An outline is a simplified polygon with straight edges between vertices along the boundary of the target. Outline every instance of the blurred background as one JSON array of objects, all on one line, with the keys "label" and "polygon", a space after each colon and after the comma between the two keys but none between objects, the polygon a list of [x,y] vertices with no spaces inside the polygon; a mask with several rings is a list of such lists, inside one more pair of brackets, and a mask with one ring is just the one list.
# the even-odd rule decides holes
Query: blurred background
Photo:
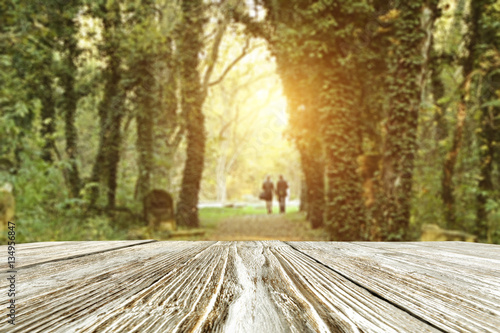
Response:
[{"label": "blurred background", "polygon": [[[9,220],[17,222],[17,242],[126,239],[251,240],[261,239],[398,241],[403,240],[461,240],[500,243],[500,1],[484,0],[371,1],[159,0],[112,0],[30,1],[20,0],[0,4],[0,202],[3,233]],[[282,174],[289,185],[285,214],[280,214],[276,194],[273,200],[273,214],[268,214],[259,195],[267,174],[275,184]]]}]

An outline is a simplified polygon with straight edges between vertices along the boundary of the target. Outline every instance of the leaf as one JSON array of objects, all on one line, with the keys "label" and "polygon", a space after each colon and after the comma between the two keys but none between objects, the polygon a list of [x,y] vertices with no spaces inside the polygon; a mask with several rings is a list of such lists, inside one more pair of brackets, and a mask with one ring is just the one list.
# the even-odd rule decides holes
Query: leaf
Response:
[{"label": "leaf", "polygon": [[489,107],[500,107],[500,99],[496,99],[496,100],[489,101],[482,104],[481,106],[482,108]]}]

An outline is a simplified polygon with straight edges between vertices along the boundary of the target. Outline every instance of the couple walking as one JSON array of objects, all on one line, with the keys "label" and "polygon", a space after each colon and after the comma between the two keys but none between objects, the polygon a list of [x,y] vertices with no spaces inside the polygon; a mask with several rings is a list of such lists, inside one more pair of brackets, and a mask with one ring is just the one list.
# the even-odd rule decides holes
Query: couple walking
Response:
[{"label": "couple walking", "polygon": [[[265,200],[268,214],[272,214],[272,200],[274,188],[274,185],[269,176],[267,176],[266,181],[263,183],[262,188],[263,191],[260,197]],[[280,209],[280,213],[285,213],[285,201],[287,194],[288,185],[281,174],[277,183],[276,190],[276,194],[278,198]]]}]

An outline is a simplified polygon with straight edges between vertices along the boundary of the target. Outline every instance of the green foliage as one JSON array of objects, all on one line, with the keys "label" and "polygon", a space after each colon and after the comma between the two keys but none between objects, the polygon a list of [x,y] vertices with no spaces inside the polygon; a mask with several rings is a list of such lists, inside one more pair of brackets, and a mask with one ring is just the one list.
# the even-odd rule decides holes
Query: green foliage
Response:
[{"label": "green foliage", "polygon": [[23,156],[23,166],[15,176],[9,179],[14,185],[14,190],[16,201],[16,213],[14,221],[18,224],[18,236],[17,241],[21,243],[44,241],[83,240],[124,239],[124,232],[110,227],[110,221],[107,217],[92,216],[86,216],[86,203],[79,199],[68,199],[68,191],[61,191],[64,186],[61,170],[65,167],[58,163],[51,165],[39,160],[33,160],[31,156]]},{"label": "green foliage", "polygon": [[[499,228],[500,172],[500,80],[500,4],[492,0],[395,1],[391,2],[355,0],[341,2],[321,0],[261,1],[251,10],[245,2],[162,1],[152,0],[130,1],[17,1],[0,3],[0,181],[14,183],[20,241],[126,238],[128,228],[139,227],[143,196],[153,188],[167,189],[178,199],[178,224],[197,227],[200,190],[202,199],[235,200],[245,195],[257,195],[263,175],[283,173],[294,182],[292,197],[297,195],[302,171],[308,191],[308,218],[314,227],[325,226],[331,240],[405,240],[417,238],[421,224],[436,223],[477,234],[481,241],[500,242]],[[201,225],[209,228],[228,214],[256,214],[261,211],[248,209],[201,211]],[[358,156],[368,154],[383,156],[382,162],[369,180],[359,172]],[[373,195],[375,204],[365,207],[363,192]],[[285,99],[280,95],[282,86],[289,115],[280,123]],[[279,136],[287,120],[286,143]],[[142,236],[155,235],[149,229]]]}]

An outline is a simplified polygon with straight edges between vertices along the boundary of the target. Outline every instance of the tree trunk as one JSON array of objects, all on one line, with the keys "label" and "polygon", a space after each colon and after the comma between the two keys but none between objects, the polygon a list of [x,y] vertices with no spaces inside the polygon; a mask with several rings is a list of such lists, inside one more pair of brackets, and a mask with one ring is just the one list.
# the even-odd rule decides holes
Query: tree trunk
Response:
[{"label": "tree trunk", "polygon": [[100,196],[99,188],[102,183],[106,183],[107,197],[107,208],[111,209],[115,208],[117,180],[117,172],[119,160],[119,155],[121,139],[121,131],[120,127],[123,111],[123,106],[125,94],[120,84],[122,79],[121,70],[121,59],[117,49],[117,43],[115,34],[120,22],[119,8],[115,5],[110,12],[105,12],[103,17],[104,33],[104,41],[106,45],[106,55],[108,59],[108,65],[104,73],[105,85],[103,98],[99,104],[98,111],[100,122],[100,130],[98,150],[91,174],[90,181],[96,185],[91,188],[90,201],[90,207],[95,207],[96,203]]},{"label": "tree trunk", "polygon": [[[477,210],[476,223],[474,232],[477,236],[479,241],[485,242],[491,239],[489,235],[489,229],[487,205],[488,200],[491,200],[494,194],[493,169],[493,163],[499,159],[495,154],[499,154],[498,150],[498,143],[500,123],[500,107],[490,102],[497,102],[497,94],[500,89],[500,75],[494,66],[484,77],[479,102],[481,106],[480,111],[479,130],[477,132],[480,162],[480,175],[476,200],[477,200]],[[488,102],[490,105],[483,105]]]},{"label": "tree trunk", "polygon": [[160,156],[152,171],[152,181],[156,184],[166,184],[165,189],[170,190],[169,186],[171,182],[170,176],[173,165],[173,160],[175,153],[182,138],[182,127],[179,120],[181,118],[178,112],[177,88],[178,72],[176,68],[176,54],[173,50],[173,41],[169,38],[166,43],[164,52],[160,55],[162,60],[155,65],[159,67],[157,83],[158,89],[158,97],[154,107],[155,111],[154,115],[156,120],[154,131],[154,147],[155,155]]},{"label": "tree trunk", "polygon": [[454,189],[453,179],[454,171],[457,159],[461,146],[466,113],[466,105],[461,101],[458,106],[457,118],[457,122],[453,136],[451,149],[447,154],[444,164],[442,180],[442,198],[444,206],[447,229],[460,229],[456,222],[455,209],[455,197],[453,193]]},{"label": "tree trunk", "polygon": [[[452,146],[446,156],[443,169],[442,184],[442,198],[444,206],[446,224],[448,229],[461,229],[456,220],[455,209],[455,202],[453,178],[457,157],[461,147],[464,124],[469,104],[467,100],[468,91],[467,87],[470,81],[470,76],[474,69],[474,65],[477,54],[475,49],[479,36],[478,29],[480,10],[478,6],[471,4],[471,11],[468,20],[468,30],[465,41],[465,46],[467,53],[462,59],[462,70],[463,82],[461,86],[460,99],[458,106],[457,117],[457,121],[452,140]],[[458,8],[463,7],[462,0]]]},{"label": "tree trunk", "polygon": [[[432,72],[431,77],[431,88],[434,99],[434,103],[437,109],[434,115],[434,120],[436,124],[435,140],[438,142],[446,138],[448,133],[448,128],[447,123],[445,118],[446,108],[446,103],[442,103],[441,99],[445,96],[445,87],[440,77],[441,68],[439,68],[439,65],[433,64]],[[433,58],[433,62],[437,62],[437,60]]]},{"label": "tree trunk", "polygon": [[183,173],[181,189],[176,216],[177,223],[182,226],[199,227],[198,204],[198,198],[204,163],[205,139],[204,116],[202,112],[203,97],[198,69],[199,59],[199,53],[202,48],[201,40],[203,31],[202,4],[201,0],[182,1],[182,6],[184,25],[182,29],[183,33],[179,41],[180,73],[182,94],[181,101],[182,109],[186,119],[187,141],[187,156]]},{"label": "tree trunk", "polygon": [[[42,120],[41,133],[44,143],[42,150],[42,159],[47,162],[52,163],[53,161],[52,152],[55,146],[54,138],[55,130],[55,120],[56,115],[55,110],[55,102],[53,97],[52,80],[50,74],[44,73],[41,79],[41,87],[39,87],[39,97],[41,100],[41,116]],[[46,61],[47,71],[50,70],[51,56],[50,59]]]},{"label": "tree trunk", "polygon": [[304,173],[305,181],[305,186],[307,202],[306,206],[307,218],[314,229],[323,226],[324,204],[325,204],[324,195],[324,167],[323,156],[321,152],[321,143],[317,140],[311,140],[307,146],[304,144],[298,144],[302,167]]},{"label": "tree trunk", "polygon": [[476,223],[474,235],[477,235],[479,241],[483,242],[487,240],[488,226],[488,215],[486,209],[486,204],[493,188],[492,175],[492,170],[494,155],[494,148],[493,144],[495,135],[495,131],[492,125],[494,120],[491,118],[491,114],[486,106],[481,109],[480,129],[481,129],[478,135],[480,150],[480,177],[478,186]]},{"label": "tree trunk", "polygon": [[138,201],[143,203],[145,196],[149,193],[151,185],[151,173],[153,169],[153,135],[154,127],[153,123],[154,119],[154,96],[157,91],[155,81],[156,79],[152,72],[153,61],[147,58],[136,65],[136,71],[141,74],[139,86],[137,90],[138,106],[138,113],[136,117],[137,129],[138,168],[139,172],[137,182],[138,186],[136,196]]},{"label": "tree trunk", "polygon": [[289,119],[290,134],[300,155],[301,165],[304,176],[307,202],[306,206],[307,218],[311,224],[312,228],[318,228],[324,226],[325,200],[325,160],[319,115],[318,111],[320,107],[318,95],[319,93],[316,89],[319,80],[316,76],[320,69],[313,63],[308,63],[303,59],[292,61],[284,50],[277,49],[276,54],[278,69],[287,99]]},{"label": "tree trunk", "polygon": [[[117,182],[117,171],[119,160],[119,154],[121,139],[121,132],[120,128],[122,116],[124,94],[120,89],[119,83],[121,79],[120,68],[120,59],[115,55],[111,55],[109,61],[103,99],[99,105],[100,129],[100,133],[98,150],[92,171],[91,182],[98,183],[102,182],[106,184],[107,196],[107,207],[111,209],[115,207],[115,202]],[[96,185],[91,191],[91,206],[94,206],[99,197],[99,186]]]},{"label": "tree trunk", "polygon": [[[121,140],[122,142],[121,124],[123,116],[123,112],[125,96],[125,92],[119,84],[116,85],[117,90],[113,96],[111,106],[109,112],[109,138],[107,150],[106,160],[107,188],[107,209],[112,211],[116,206],[116,196],[118,173],[118,169],[120,160]],[[117,82],[121,81],[121,76],[118,71],[115,75]]]},{"label": "tree trunk", "polygon": [[324,81],[328,83],[328,95],[331,99],[327,101],[329,110],[322,117],[324,145],[326,153],[326,186],[325,223],[329,231],[331,240],[347,241],[364,239],[366,232],[366,212],[362,196],[361,178],[357,172],[358,165],[357,158],[360,154],[361,142],[358,132],[359,125],[355,102],[359,100],[359,87],[354,86],[355,78],[345,76],[343,72],[332,69],[332,74]]},{"label": "tree trunk", "polygon": [[74,36],[75,29],[73,21],[69,20],[69,28],[72,34],[64,39],[65,50],[67,53],[64,60],[64,70],[61,74],[61,82],[64,88],[63,99],[63,109],[65,124],[65,131],[66,145],[65,150],[68,158],[70,166],[67,171],[71,197],[76,198],[80,197],[80,190],[81,184],[77,160],[77,130],[75,125],[75,121],[78,98],[75,88],[77,69],[74,61],[78,54],[77,42]]},{"label": "tree trunk", "polygon": [[423,1],[399,2],[399,17],[395,23],[393,44],[391,48],[392,58],[389,65],[390,71],[390,78],[388,92],[391,102],[386,127],[386,137],[384,151],[382,180],[385,196],[383,216],[384,220],[383,232],[385,240],[409,240],[409,235],[410,201],[412,193],[412,182],[418,120],[419,105],[422,86],[422,50],[423,34],[420,27]]},{"label": "tree trunk", "polygon": [[95,207],[100,195],[100,183],[103,176],[103,165],[105,160],[106,146],[107,148],[106,142],[107,142],[105,133],[107,124],[106,114],[104,104],[105,106],[105,99],[103,99],[98,107],[99,111],[99,122],[100,126],[98,147],[96,156],[92,170],[91,174],[90,181],[94,185],[90,188],[89,203],[89,207],[94,208]]}]

